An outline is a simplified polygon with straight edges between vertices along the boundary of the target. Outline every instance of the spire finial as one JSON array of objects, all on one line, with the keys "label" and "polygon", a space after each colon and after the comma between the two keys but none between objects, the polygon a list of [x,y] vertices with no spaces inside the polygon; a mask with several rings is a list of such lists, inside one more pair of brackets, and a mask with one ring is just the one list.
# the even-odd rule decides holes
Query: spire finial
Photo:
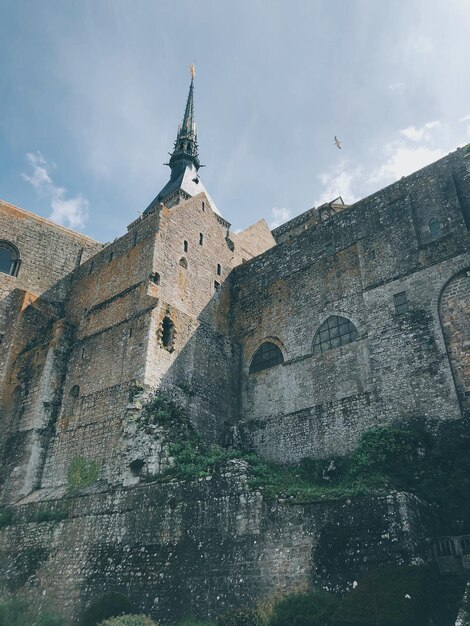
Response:
[{"label": "spire finial", "polygon": [[189,65],[190,74],[192,79],[194,79],[196,73],[195,64],[193,63]]}]

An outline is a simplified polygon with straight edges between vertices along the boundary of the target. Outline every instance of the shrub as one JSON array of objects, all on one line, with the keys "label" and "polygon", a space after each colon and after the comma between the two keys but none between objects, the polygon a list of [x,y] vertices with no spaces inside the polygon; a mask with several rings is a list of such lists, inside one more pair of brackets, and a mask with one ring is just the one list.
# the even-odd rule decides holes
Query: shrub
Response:
[{"label": "shrub", "polygon": [[40,510],[35,512],[32,517],[31,520],[39,523],[51,521],[58,522],[62,521],[68,517],[68,515],[66,511],[59,509],[55,510]]},{"label": "shrub", "polygon": [[187,618],[180,621],[175,625],[178,626],[216,626],[215,622],[213,622],[210,620],[203,620],[197,619],[193,617],[187,617]]},{"label": "shrub", "polygon": [[77,491],[85,488],[97,481],[99,474],[99,465],[94,461],[89,461],[83,457],[77,456],[71,462],[67,470],[67,487],[69,491]]},{"label": "shrub", "polygon": [[65,626],[66,622],[62,617],[48,612],[38,614],[38,612],[32,608],[26,599],[17,597],[8,598],[0,600],[0,626]]},{"label": "shrub", "polygon": [[228,611],[218,618],[217,622],[218,626],[264,626],[265,623],[256,610],[257,609],[241,608]]},{"label": "shrub", "polygon": [[333,623],[333,615],[338,606],[339,601],[335,595],[324,592],[313,592],[309,593],[297,593],[289,595],[275,605],[272,616],[268,622],[269,626],[327,626]]},{"label": "shrub", "polygon": [[14,513],[12,509],[8,508],[4,508],[4,509],[0,511],[0,528],[3,528],[12,524],[14,520]]},{"label": "shrub", "polygon": [[115,617],[102,621],[99,626],[157,626],[157,624],[149,618],[144,615],[125,615],[121,616]]},{"label": "shrub", "polygon": [[403,566],[378,570],[367,575],[349,595],[345,596],[335,615],[334,626],[374,626],[378,623],[382,626],[424,626],[428,625],[432,602],[433,588],[433,579],[425,568]]},{"label": "shrub", "polygon": [[80,626],[95,626],[105,620],[111,618],[120,616],[133,614],[133,607],[129,599],[123,594],[115,592],[108,592],[99,598],[86,609],[80,620]]}]

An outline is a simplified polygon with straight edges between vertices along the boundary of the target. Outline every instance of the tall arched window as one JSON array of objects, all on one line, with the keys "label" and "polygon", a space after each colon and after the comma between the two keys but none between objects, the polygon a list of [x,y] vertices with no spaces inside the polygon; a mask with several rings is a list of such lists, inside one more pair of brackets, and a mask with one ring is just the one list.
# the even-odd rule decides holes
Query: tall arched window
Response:
[{"label": "tall arched window", "polygon": [[19,268],[20,262],[20,257],[18,249],[11,243],[0,239],[0,272],[14,276],[17,276]]},{"label": "tall arched window", "polygon": [[255,353],[250,364],[249,372],[252,373],[273,367],[284,362],[283,354],[278,346],[270,342],[266,342],[261,345]]},{"label": "tall arched window", "polygon": [[441,233],[441,224],[439,220],[435,218],[434,218],[429,221],[429,228],[432,236],[435,237],[440,235]]},{"label": "tall arched window", "polygon": [[162,323],[162,343],[163,347],[169,351],[173,351],[175,330],[173,321],[166,315]]},{"label": "tall arched window", "polygon": [[319,328],[314,338],[313,351],[314,354],[319,354],[340,346],[348,344],[356,340],[358,335],[357,329],[351,321],[346,318],[339,316],[330,316]]}]

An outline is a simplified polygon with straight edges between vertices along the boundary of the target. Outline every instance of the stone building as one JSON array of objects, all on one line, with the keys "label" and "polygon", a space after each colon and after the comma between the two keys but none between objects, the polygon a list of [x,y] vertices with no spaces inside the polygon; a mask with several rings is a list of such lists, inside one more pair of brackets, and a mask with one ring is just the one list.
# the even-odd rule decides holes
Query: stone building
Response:
[{"label": "stone building", "polygon": [[[123,236],[106,246],[4,202],[0,202],[0,436],[3,503],[27,515],[28,507],[60,502],[66,495],[67,471],[73,459],[83,458],[100,466],[99,487],[73,500],[75,528],[70,520],[61,540],[43,525],[32,534],[12,528],[1,543],[10,568],[22,581],[29,566],[17,564],[11,551],[26,547],[36,555],[29,575],[71,614],[93,597],[91,578],[103,590],[110,586],[97,572],[97,545],[121,546],[130,523],[129,544],[146,550],[152,541],[139,542],[147,524],[141,519],[123,523],[123,505],[136,510],[146,501],[147,513],[159,502],[158,540],[184,526],[164,487],[149,482],[172,463],[160,438],[137,431],[131,420],[153,390],[163,388],[185,408],[195,428],[206,441],[253,450],[271,460],[292,463],[305,457],[324,458],[352,450],[361,434],[370,427],[413,417],[437,422],[470,418],[470,153],[468,146],[348,207],[340,198],[306,212],[271,232],[263,220],[235,234],[205,189],[200,176],[192,78],[184,116],[169,163],[170,180]],[[240,478],[226,478],[216,495],[208,493],[208,486],[184,487],[203,536],[205,524],[194,502],[206,501],[206,515],[218,526],[223,505],[239,521],[215,532],[216,537],[259,535],[264,558],[243,544],[238,549],[252,569],[264,565],[255,585],[249,572],[239,584],[233,579],[240,562],[231,550],[233,564],[217,575],[239,597],[259,596],[274,588],[271,579],[288,585],[305,574],[315,531],[306,529],[306,519],[321,526],[325,513],[276,511],[279,528],[295,525],[290,540],[268,528],[258,496],[247,497]],[[129,565],[127,581],[115,583],[137,598],[140,607],[164,618],[176,589],[161,572],[160,556],[153,562],[149,551],[144,574],[135,593],[128,577],[141,566]],[[192,606],[217,612],[214,580],[201,583],[186,562],[184,578],[193,593]],[[75,544],[78,555],[58,578],[56,554],[67,552]],[[220,504],[220,489],[231,489],[232,502]],[[276,551],[284,549],[293,561],[292,572]],[[241,501],[246,512],[243,523],[237,516]],[[400,503],[386,514],[400,517]],[[160,574],[166,587],[154,593]],[[188,557],[182,548],[178,567]]]}]

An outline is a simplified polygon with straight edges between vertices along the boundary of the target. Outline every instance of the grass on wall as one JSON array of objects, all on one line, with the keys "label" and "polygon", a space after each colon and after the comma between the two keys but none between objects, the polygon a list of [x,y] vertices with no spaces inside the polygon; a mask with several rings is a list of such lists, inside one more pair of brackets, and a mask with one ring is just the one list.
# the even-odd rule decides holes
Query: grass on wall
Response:
[{"label": "grass on wall", "polygon": [[89,460],[81,456],[76,456],[69,465],[67,471],[67,491],[74,492],[81,490],[90,486],[98,480],[99,474],[99,466],[97,462]]},{"label": "grass on wall", "polygon": [[194,479],[208,476],[232,459],[239,459],[246,462],[251,488],[261,491],[266,498],[283,498],[297,502],[339,499],[347,497],[387,494],[394,490],[411,492],[434,504],[445,520],[451,520],[455,527],[448,531],[463,533],[470,532],[470,430],[468,424],[456,422],[432,436],[420,420],[414,420],[387,427],[375,427],[363,433],[354,452],[348,456],[317,460],[306,459],[295,465],[282,465],[269,462],[255,454],[205,443],[195,431],[185,412],[160,392],[144,408],[141,419],[144,423],[160,424],[168,433],[170,452],[174,459],[174,465],[157,479],[165,482],[173,478]]}]

